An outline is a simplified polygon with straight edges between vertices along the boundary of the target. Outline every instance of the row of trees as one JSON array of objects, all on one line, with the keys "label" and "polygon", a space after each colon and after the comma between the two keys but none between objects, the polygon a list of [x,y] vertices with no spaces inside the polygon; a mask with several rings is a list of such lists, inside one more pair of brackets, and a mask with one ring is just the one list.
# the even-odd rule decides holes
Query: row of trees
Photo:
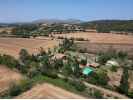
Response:
[{"label": "row of trees", "polygon": [[35,36],[33,37],[40,36],[49,36],[51,34],[57,34],[66,33],[75,32],[79,30],[79,31],[83,31],[83,28],[81,26],[77,25],[72,25],[64,26],[64,24],[58,24],[44,25],[44,26],[40,24],[23,24],[21,25],[16,25],[14,29],[13,27],[12,34],[14,35],[27,38],[30,36]]}]

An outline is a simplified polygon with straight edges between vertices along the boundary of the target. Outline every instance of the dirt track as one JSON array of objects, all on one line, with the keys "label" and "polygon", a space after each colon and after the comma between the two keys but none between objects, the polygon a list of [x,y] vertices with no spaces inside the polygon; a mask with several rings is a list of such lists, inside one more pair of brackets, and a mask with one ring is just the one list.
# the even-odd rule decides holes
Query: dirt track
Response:
[{"label": "dirt track", "polygon": [[39,84],[31,89],[31,90],[28,91],[15,98],[16,99],[85,99],[85,97],[80,96],[76,94],[69,92],[56,86],[54,86],[50,84],[45,83],[43,84]]},{"label": "dirt track", "polygon": [[8,90],[8,86],[9,87],[11,83],[16,81],[16,82],[22,79],[22,75],[17,72],[14,71],[4,66],[0,65],[0,93],[6,90],[7,88]]},{"label": "dirt track", "polygon": [[24,48],[26,49],[31,53],[35,53],[39,51],[40,47],[43,47],[45,49],[51,48],[58,44],[58,42],[54,40],[46,39],[34,39],[18,38],[0,38],[0,53],[3,53],[14,56],[14,57],[18,57],[18,52],[19,54],[20,49]]}]

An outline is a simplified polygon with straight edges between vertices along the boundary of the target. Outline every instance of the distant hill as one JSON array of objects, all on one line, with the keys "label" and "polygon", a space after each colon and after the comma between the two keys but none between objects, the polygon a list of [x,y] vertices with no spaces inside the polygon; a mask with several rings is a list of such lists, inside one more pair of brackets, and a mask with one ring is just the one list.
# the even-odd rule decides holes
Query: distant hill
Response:
[{"label": "distant hill", "polygon": [[60,23],[73,24],[78,24],[83,22],[83,21],[75,19],[68,19],[64,20],[58,19],[42,19],[34,21],[31,23],[42,23],[51,24],[58,23],[56,24]]},{"label": "distant hill", "polygon": [[94,28],[99,32],[104,32],[117,31],[132,32],[133,32],[133,20],[99,20],[95,21],[92,21],[83,23],[80,25],[86,28]]}]

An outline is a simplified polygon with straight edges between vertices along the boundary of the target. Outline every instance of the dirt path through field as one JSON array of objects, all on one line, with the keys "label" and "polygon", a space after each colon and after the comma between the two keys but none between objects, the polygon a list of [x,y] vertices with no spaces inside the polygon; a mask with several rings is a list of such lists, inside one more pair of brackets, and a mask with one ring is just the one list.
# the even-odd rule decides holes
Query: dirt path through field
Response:
[{"label": "dirt path through field", "polygon": [[43,84],[38,84],[38,85],[34,87],[30,90],[22,94],[15,98],[16,99],[84,99],[86,98],[78,95],[65,90],[58,87],[50,84],[45,83]]}]

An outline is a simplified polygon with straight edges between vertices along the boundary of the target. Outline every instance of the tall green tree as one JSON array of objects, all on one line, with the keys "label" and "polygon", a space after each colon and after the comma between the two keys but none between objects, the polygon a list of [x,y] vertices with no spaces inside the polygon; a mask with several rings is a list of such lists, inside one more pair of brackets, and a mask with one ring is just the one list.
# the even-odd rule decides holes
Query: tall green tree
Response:
[{"label": "tall green tree", "polygon": [[129,86],[128,79],[129,78],[128,69],[126,68],[124,68],[122,77],[121,78],[119,89],[119,92],[124,94],[128,95],[128,90]]}]

